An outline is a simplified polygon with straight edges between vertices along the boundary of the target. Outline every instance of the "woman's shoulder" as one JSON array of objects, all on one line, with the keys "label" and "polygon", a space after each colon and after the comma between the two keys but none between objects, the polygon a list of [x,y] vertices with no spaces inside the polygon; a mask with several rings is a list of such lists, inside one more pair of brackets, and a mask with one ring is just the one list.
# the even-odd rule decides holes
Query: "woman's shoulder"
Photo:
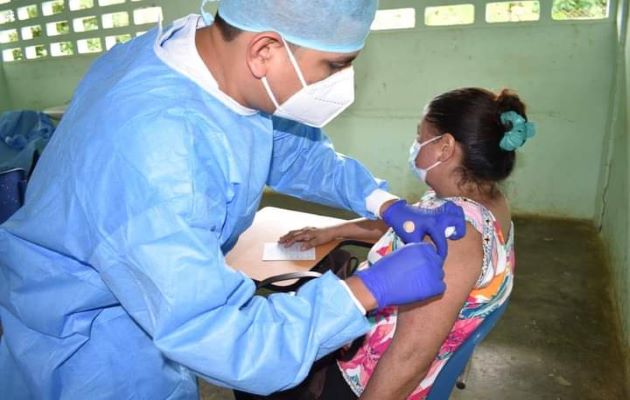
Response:
[{"label": "woman's shoulder", "polygon": [[495,219],[491,211],[485,206],[471,199],[462,196],[458,196],[445,198],[438,197],[434,190],[428,190],[424,194],[416,205],[416,206],[429,209],[438,208],[448,201],[451,201],[462,208],[466,221],[472,225],[478,232],[483,233],[484,227],[492,225]]}]

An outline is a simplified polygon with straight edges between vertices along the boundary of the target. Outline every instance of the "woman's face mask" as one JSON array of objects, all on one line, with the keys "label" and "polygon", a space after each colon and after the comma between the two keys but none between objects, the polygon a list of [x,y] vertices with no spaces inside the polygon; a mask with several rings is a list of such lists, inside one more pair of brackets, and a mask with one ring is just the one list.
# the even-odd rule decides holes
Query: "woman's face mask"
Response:
[{"label": "woman's face mask", "polygon": [[262,77],[262,83],[269,97],[276,108],[273,115],[300,122],[313,127],[321,128],[337,116],[354,102],[354,72],[353,67],[346,68],[332,75],[325,79],[310,85],[307,84],[294,56],[286,42],[282,39],[290,60],[303,87],[283,103],[279,104],[270,86],[266,77]]},{"label": "woman's face mask", "polygon": [[410,169],[414,174],[419,179],[426,184],[427,175],[430,170],[436,167],[443,162],[439,160],[427,168],[420,168],[416,166],[416,161],[421,149],[428,144],[437,140],[443,136],[440,135],[420,143],[415,139],[413,143],[410,148],[409,155],[409,165]]}]

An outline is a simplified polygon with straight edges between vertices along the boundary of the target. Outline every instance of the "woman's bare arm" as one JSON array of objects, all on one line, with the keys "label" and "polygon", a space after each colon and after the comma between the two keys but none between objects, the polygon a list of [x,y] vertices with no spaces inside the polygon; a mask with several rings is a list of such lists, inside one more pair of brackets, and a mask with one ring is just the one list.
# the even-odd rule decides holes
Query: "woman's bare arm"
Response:
[{"label": "woman's bare arm", "polygon": [[279,239],[279,243],[289,246],[294,243],[299,242],[303,244],[302,248],[306,249],[323,244],[336,239],[350,239],[371,242],[375,242],[387,231],[388,227],[382,220],[370,220],[361,218],[349,221],[336,225],[324,228],[320,228],[306,227],[298,230],[290,231]]},{"label": "woman's bare arm", "polygon": [[444,266],[446,289],[444,295],[437,299],[400,308],[395,333],[390,345],[379,362],[361,398],[367,400],[405,399],[410,395],[427,373],[441,345],[448,335],[462,307],[480,274],[483,255],[480,234],[468,223],[466,236],[458,241],[449,241],[449,253]]}]

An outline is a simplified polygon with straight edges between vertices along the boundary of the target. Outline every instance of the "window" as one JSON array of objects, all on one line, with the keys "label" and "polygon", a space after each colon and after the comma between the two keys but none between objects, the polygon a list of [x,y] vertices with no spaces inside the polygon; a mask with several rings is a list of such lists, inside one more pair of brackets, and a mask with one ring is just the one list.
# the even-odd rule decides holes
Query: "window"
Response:
[{"label": "window", "polygon": [[51,43],[50,47],[51,51],[51,56],[56,57],[72,55],[74,54],[73,43],[69,41],[65,42]]},{"label": "window", "polygon": [[96,30],[99,28],[97,16],[86,16],[88,17],[77,18],[73,20],[73,27],[75,32],[82,32]]},{"label": "window", "polygon": [[21,30],[22,39],[25,40],[31,40],[42,36],[42,29],[40,25],[33,25],[35,26],[31,26],[23,27]]},{"label": "window", "polygon": [[486,5],[486,21],[490,23],[505,22],[512,22],[535,21],[540,20],[540,5],[539,1],[512,1],[508,2],[490,3]]},{"label": "window", "polygon": [[55,1],[50,1],[42,3],[42,12],[44,16],[54,15],[57,14],[61,13],[65,11],[65,7],[64,0],[53,0]]},{"label": "window", "polygon": [[569,20],[592,19],[604,19],[608,17],[608,0],[554,0],[552,8],[552,18],[555,20]]},{"label": "window", "polygon": [[78,40],[77,43],[78,52],[83,54],[86,53],[94,53],[102,51],[102,46],[100,38],[91,38],[87,39]]},{"label": "window", "polygon": [[401,9],[378,10],[371,26],[371,30],[384,30],[405,29],[414,28],[416,24],[416,16],[415,9],[411,8],[403,8]]},{"label": "window", "polygon": [[100,6],[106,6],[124,3],[126,1],[124,0],[98,0],[99,7]]},{"label": "window", "polygon": [[13,22],[15,21],[15,15],[13,11],[11,10],[3,10],[5,11],[0,11],[0,25]]},{"label": "window", "polygon": [[17,13],[19,21],[20,20],[25,20],[37,17],[39,15],[37,7],[37,5],[28,5],[30,6],[21,7],[17,9]]},{"label": "window", "polygon": [[474,5],[470,4],[462,4],[460,5],[441,6],[431,7],[427,7],[425,10],[425,24],[429,26],[446,26],[453,25],[472,24],[474,21]]},{"label": "window", "polygon": [[117,44],[126,42],[130,40],[131,38],[131,34],[123,34],[125,35],[109,36],[105,37],[105,45],[107,50],[111,49],[113,47]]},{"label": "window", "polygon": [[5,61],[15,61],[24,60],[24,56],[22,51],[21,48],[13,48],[9,49],[3,50],[2,54],[4,62]]},{"label": "window", "polygon": [[104,14],[102,17],[102,27],[105,29],[124,27],[129,25],[129,16],[127,12],[116,12],[118,13]]},{"label": "window", "polygon": [[74,11],[79,10],[88,9],[94,7],[94,0],[69,0],[69,2],[68,2],[70,10]]},{"label": "window", "polygon": [[35,59],[44,57],[47,55],[47,51],[45,46],[43,45],[34,45],[25,48],[25,54],[27,59]]},{"label": "window", "polygon": [[33,0],[0,0],[0,53],[1,61],[7,62],[38,59],[48,57],[59,57],[102,52],[142,34],[162,19],[162,8],[147,0],[44,0],[40,2]]},{"label": "window", "polygon": [[46,32],[47,36],[55,36],[69,33],[70,32],[69,25],[67,21],[58,21],[54,22],[48,23],[46,25]]},{"label": "window", "polygon": [[148,8],[143,8],[134,10],[133,15],[134,24],[139,25],[159,22],[162,18],[162,11],[161,7],[150,7]]},{"label": "window", "polygon": [[10,29],[8,30],[0,31],[0,44],[6,43],[10,43],[18,41],[18,31],[15,29]]}]

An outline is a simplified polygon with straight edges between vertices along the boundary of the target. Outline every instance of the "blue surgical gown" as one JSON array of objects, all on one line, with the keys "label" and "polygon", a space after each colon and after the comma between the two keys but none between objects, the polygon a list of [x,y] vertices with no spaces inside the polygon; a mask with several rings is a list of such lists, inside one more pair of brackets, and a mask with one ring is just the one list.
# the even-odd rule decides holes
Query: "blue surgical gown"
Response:
[{"label": "blue surgical gown", "polygon": [[0,396],[4,399],[190,399],[197,398],[196,376],[216,384],[263,394],[291,387],[304,379],[313,361],[365,332],[369,325],[342,284],[330,273],[303,286],[296,295],[278,294],[265,298],[254,296],[255,284],[225,263],[224,257],[253,219],[265,185],[285,193],[354,210],[366,216],[365,197],[384,185],[356,161],[336,154],[321,130],[259,114],[240,115],[160,60],[153,49],[157,29],[114,49],[97,60],[79,85],[66,114],[40,160],[28,187],[25,206],[0,228],[0,317],[5,331],[0,343]]}]

